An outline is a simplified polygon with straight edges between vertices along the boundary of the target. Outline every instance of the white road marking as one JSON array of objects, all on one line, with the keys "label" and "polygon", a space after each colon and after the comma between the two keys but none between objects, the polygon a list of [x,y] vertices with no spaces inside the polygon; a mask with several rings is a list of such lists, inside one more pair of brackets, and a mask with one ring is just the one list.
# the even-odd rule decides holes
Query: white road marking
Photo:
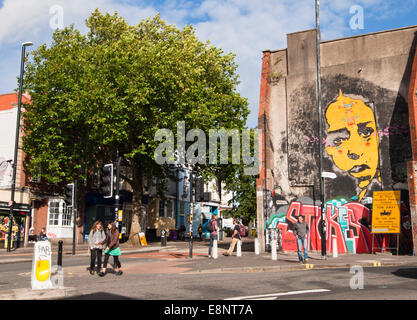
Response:
[{"label": "white road marking", "polygon": [[305,290],[295,291],[276,293],[259,295],[249,296],[236,297],[224,299],[225,300],[271,300],[276,298],[280,296],[295,295],[305,294],[312,293],[328,292],[332,290],[324,289],[313,289],[311,290]]}]

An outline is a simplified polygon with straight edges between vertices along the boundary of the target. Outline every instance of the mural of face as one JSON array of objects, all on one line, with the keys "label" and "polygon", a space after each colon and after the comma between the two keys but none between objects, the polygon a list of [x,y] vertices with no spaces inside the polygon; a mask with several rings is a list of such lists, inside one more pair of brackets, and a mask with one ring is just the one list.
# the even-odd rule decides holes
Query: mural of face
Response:
[{"label": "mural of face", "polygon": [[326,146],[326,151],[332,158],[335,165],[342,170],[346,172],[357,180],[360,191],[358,197],[360,201],[366,193],[367,187],[376,176],[380,180],[378,171],[379,153],[379,140],[374,113],[372,109],[359,99],[354,99],[347,97],[340,91],[337,100],[329,105],[326,111],[326,119],[329,126],[327,131]]}]

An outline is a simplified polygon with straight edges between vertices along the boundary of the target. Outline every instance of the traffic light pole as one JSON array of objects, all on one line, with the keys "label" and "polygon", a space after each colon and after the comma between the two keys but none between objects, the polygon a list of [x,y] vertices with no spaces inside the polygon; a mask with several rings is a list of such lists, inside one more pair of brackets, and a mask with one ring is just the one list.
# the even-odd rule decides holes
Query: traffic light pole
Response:
[{"label": "traffic light pole", "polygon": [[[118,222],[122,222],[120,221],[119,221],[119,217],[118,212],[120,208],[119,191],[120,173],[120,167],[122,158],[119,156],[118,156],[116,168],[116,179],[115,198],[115,220]],[[119,232],[121,232],[121,223],[120,223],[119,228]]]}]

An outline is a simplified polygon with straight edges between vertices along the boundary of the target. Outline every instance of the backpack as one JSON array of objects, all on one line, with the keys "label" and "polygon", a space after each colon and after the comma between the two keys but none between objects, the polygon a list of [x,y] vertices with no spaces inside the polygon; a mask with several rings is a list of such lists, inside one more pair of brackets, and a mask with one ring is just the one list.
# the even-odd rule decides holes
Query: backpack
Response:
[{"label": "backpack", "polygon": [[206,227],[207,229],[210,233],[214,231],[214,230],[212,222],[214,220],[210,220],[207,225]]}]

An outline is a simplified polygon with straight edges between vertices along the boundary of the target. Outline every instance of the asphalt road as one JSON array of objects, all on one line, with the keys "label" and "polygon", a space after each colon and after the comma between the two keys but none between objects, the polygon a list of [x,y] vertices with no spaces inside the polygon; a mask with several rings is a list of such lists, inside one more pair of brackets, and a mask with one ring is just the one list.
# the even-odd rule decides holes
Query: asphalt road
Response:
[{"label": "asphalt road", "polygon": [[[73,287],[80,294],[70,299],[103,299],[180,300],[222,300],[226,299],[263,300],[364,300],[368,299],[377,300],[391,299],[400,300],[417,299],[417,267],[393,267],[363,268],[363,278],[360,273],[352,273],[350,269],[319,269],[284,272],[254,272],[214,273],[188,274],[185,266],[187,261],[162,261],[157,259],[138,257],[133,256],[122,261],[125,273],[120,277],[110,273],[101,278],[96,275],[92,276],[85,270],[88,263],[88,257],[80,257],[64,256],[64,287]],[[30,288],[31,263],[0,264],[0,290],[5,290],[17,288]],[[360,278],[363,280],[363,288],[351,288],[352,282],[355,287],[360,287]]]}]

